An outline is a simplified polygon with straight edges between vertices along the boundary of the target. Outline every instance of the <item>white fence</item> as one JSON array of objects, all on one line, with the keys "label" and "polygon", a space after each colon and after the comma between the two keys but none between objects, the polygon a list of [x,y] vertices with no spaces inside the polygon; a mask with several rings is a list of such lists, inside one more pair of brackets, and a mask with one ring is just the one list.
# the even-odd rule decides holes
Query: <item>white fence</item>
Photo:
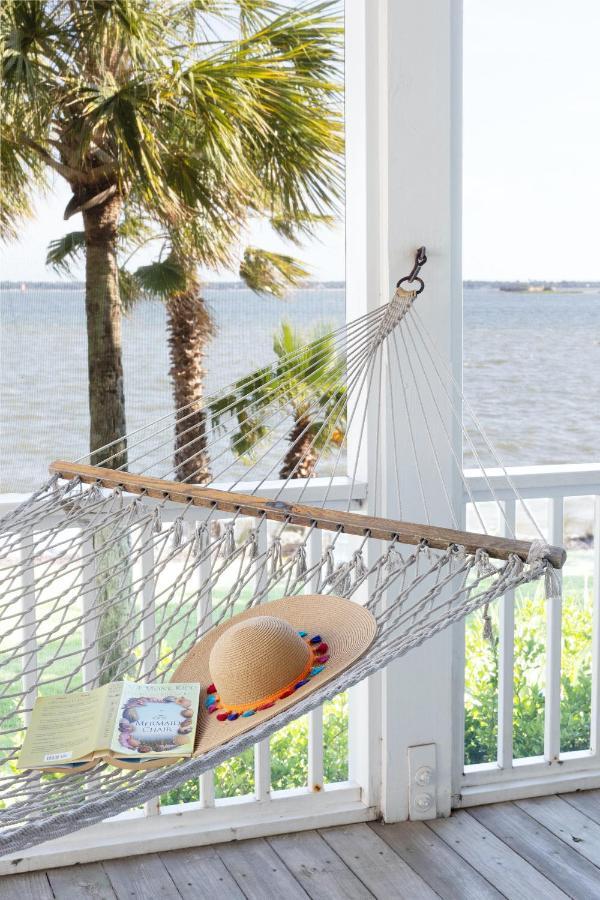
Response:
[{"label": "white fence", "polygon": [[[102,859],[177,847],[189,846],[365,820],[377,816],[377,806],[365,803],[367,778],[352,740],[345,761],[343,750],[349,733],[345,727],[337,753],[349,774],[348,780],[326,783],[323,708],[318,708],[307,715],[307,753],[299,768],[307,771],[306,784],[282,790],[272,790],[271,741],[256,743],[253,754],[253,771],[247,781],[253,782],[252,793],[216,797],[215,772],[204,773],[199,779],[197,800],[162,804],[158,798],[117,817],[68,837],[19,854],[18,871]],[[366,494],[366,485],[339,478],[316,479],[302,499],[310,504],[328,492],[328,506],[359,509]],[[149,677],[155,672],[156,656],[153,628],[156,584],[149,578],[142,593],[143,660],[144,674]],[[29,554],[24,554],[29,562],[24,575],[25,585],[31,587],[24,596],[23,638],[28,641],[29,659],[35,659],[40,650],[36,637],[35,581],[34,562]],[[276,495],[289,503],[297,500],[299,486],[291,482],[280,495],[281,485],[267,483],[261,486],[261,496]],[[330,534],[316,529],[309,538],[308,563],[321,558]],[[165,529],[181,512],[181,506],[166,502],[161,509],[161,519]],[[15,495],[0,496],[0,517],[10,513],[25,498]],[[90,653],[91,662],[84,663],[83,682],[92,683],[96,674],[97,656]],[[36,698],[36,684],[26,672],[22,678],[31,704]],[[142,567],[150,571],[155,563],[151,544],[141,561]],[[0,875],[16,871],[11,860],[0,860]],[[258,540],[267,543],[267,529],[275,524],[263,522],[259,527]],[[83,645],[93,644],[94,634],[89,633],[90,625],[84,625]],[[210,607],[212,597],[204,592],[202,618]],[[280,759],[280,766],[298,769],[295,759]],[[205,511],[188,510],[188,516],[205,516]],[[203,581],[203,572],[199,569],[197,578]],[[41,529],[49,525],[50,521],[40,523]],[[357,719],[351,710],[347,719]],[[356,706],[350,698],[349,708]]]},{"label": "white fence", "polygon": [[[572,498],[589,498],[594,539],[588,551],[590,571],[581,575],[583,600],[593,603],[593,633],[589,636],[592,661],[592,679],[589,748],[581,750],[561,752],[561,704],[562,602],[556,599],[547,603],[545,630],[545,673],[542,679],[544,698],[544,723],[543,756],[514,758],[513,745],[515,598],[511,594],[499,601],[498,688],[498,728],[497,757],[495,761],[466,766],[455,789],[455,805],[469,805],[600,786],[600,684],[599,664],[600,636],[599,625],[600,601],[600,465],[591,465],[559,465],[509,469],[511,479],[522,498],[536,504],[536,518],[546,506],[546,535],[551,544],[562,544],[566,537],[564,525],[566,502]],[[505,489],[506,480],[503,474],[491,472],[489,477],[499,499],[504,502],[506,518],[511,525],[518,525],[517,504],[512,493]],[[470,473],[469,484],[475,501],[489,498],[489,487],[480,476]],[[463,709],[464,683],[457,682],[455,688],[456,716],[460,716]],[[570,567],[569,559],[564,571],[568,578]]]},{"label": "white fence", "polygon": [[[60,841],[60,847],[50,843],[28,852],[20,870],[117,856],[372,819],[380,814],[386,768],[380,764],[386,750],[381,723],[386,713],[378,676],[350,691],[348,722],[348,781],[324,784],[324,734],[322,709],[312,712],[308,718],[307,782],[303,786],[285,790],[271,790],[271,750],[268,740],[254,747],[254,792],[241,796],[216,798],[213,772],[201,776],[198,801],[160,806],[159,800]],[[600,542],[596,539],[593,550],[594,570],[586,585],[594,606],[594,628],[592,637],[593,678],[590,741],[589,749],[564,753],[560,751],[561,605],[557,600],[548,605],[546,625],[545,719],[544,754],[540,757],[513,759],[513,688],[515,597],[507,596],[500,601],[498,621],[498,737],[497,760],[463,767],[464,678],[454,679],[453,720],[454,767],[453,806],[469,805],[600,785],[599,647],[600,571]],[[548,503],[550,541],[562,544],[565,499],[579,496],[594,497],[595,509],[594,535],[600,534],[600,465],[592,466],[552,466],[510,470],[513,481],[524,498]],[[503,490],[504,476],[488,472],[505,507],[507,521],[519,524],[515,499]],[[475,474],[468,473],[471,493],[475,501],[489,498],[489,486]],[[464,670],[464,627],[455,625],[455,656]],[[331,500],[333,505],[348,502],[348,483],[338,478]],[[425,743],[435,709],[422,709],[422,732]],[[351,499],[357,509],[366,496],[366,485],[355,485]],[[24,623],[35,654],[34,607]],[[315,532],[311,552],[320,557],[322,532]],[[15,505],[15,497],[0,498],[1,515]],[[151,589],[143,598],[148,610],[152,610],[153,598]],[[150,647],[152,615],[145,637]],[[285,499],[292,500],[295,488],[292,484]],[[1,863],[0,872],[11,871],[10,864]],[[395,709],[395,717],[402,716],[402,709]],[[24,686],[33,694],[35,685]],[[165,508],[165,523],[170,515]]]}]

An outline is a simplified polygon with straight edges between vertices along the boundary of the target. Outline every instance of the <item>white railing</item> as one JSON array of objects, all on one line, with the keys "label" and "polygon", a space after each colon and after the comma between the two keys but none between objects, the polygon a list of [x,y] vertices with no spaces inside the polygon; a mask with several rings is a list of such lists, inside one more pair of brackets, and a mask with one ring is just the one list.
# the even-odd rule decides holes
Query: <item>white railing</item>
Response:
[{"label": "white railing", "polygon": [[[308,713],[307,778],[303,786],[282,790],[272,790],[270,740],[264,740],[253,747],[253,792],[239,796],[217,797],[215,773],[211,771],[199,776],[198,800],[164,805],[156,798],[135,809],[73,835],[20,854],[19,870],[95,860],[174,847],[193,846],[220,841],[369,820],[377,815],[376,805],[368,800],[367,773],[362,758],[362,706],[349,697],[348,728],[350,734],[361,735],[356,741],[350,740],[346,762],[349,776],[347,781],[329,783],[325,782],[323,707]],[[359,509],[367,493],[365,485],[342,478],[316,480],[303,497],[304,502],[315,502],[328,491],[328,506]],[[155,583],[147,579],[141,597],[142,610],[143,674],[148,678],[154,674],[157,661],[154,646]],[[25,582],[32,587],[26,594],[22,637],[27,640],[31,659],[37,654],[34,576],[32,561],[25,572]],[[281,483],[261,485],[261,496],[275,495],[288,502],[296,501],[299,487],[293,483],[281,489]],[[308,561],[320,559],[331,536],[316,529],[309,538]],[[181,507],[173,502],[161,505],[161,518],[165,529],[181,512]],[[0,500],[0,517],[14,510],[25,497],[5,494]],[[84,682],[93,682],[97,657],[93,652],[83,664]],[[153,546],[149,541],[147,550],[142,554],[141,565],[147,574],[154,567]],[[278,527],[266,521],[259,525],[259,542],[266,546],[269,528]],[[211,610],[212,596],[203,590],[203,609],[198,611],[201,620]],[[23,686],[32,704],[36,695],[36,684],[24,680]],[[85,646],[93,646],[94,636],[88,623],[82,636]],[[210,581],[210,570],[197,572],[198,583]],[[0,875],[14,870],[8,860],[1,860]],[[205,516],[205,510],[188,510],[188,518]],[[50,523],[46,521],[39,524],[42,529]],[[214,517],[227,518],[227,513]]]},{"label": "white railing", "polygon": [[[267,740],[254,747],[254,791],[242,796],[217,798],[213,772],[201,775],[198,801],[161,806],[158,800],[62,840],[57,848],[51,843],[27,852],[24,867],[32,868],[87,861],[149,851],[368,820],[380,814],[387,769],[382,763],[386,750],[384,721],[387,700],[378,675],[350,691],[348,726],[348,781],[324,784],[324,733],[322,708],[308,716],[307,782],[304,786],[286,790],[271,789],[271,748]],[[515,598],[509,595],[500,600],[498,614],[498,735],[496,760],[463,767],[464,678],[455,678],[452,720],[454,768],[453,805],[461,806],[600,785],[600,541],[596,540],[593,548],[594,576],[586,579],[586,589],[593,598],[594,617],[590,748],[566,753],[560,751],[561,603],[554,599],[547,607],[546,631],[545,724],[543,757],[513,759],[513,689]],[[577,496],[593,496],[595,507],[594,535],[600,535],[600,464],[510,469],[511,480],[524,499],[548,504],[548,539],[553,543],[562,543],[565,500]],[[518,506],[502,472],[487,472],[487,480],[467,471],[471,495],[475,501],[489,500],[489,479],[505,512],[509,524],[519,526]],[[346,479],[337,479],[328,503],[360,509],[367,493],[364,483],[351,489]],[[143,595],[146,647],[152,647],[153,590],[150,586]],[[32,654],[38,653],[35,637],[35,606],[32,601],[22,626]],[[434,709],[422,709],[419,744],[428,742]],[[454,664],[464,671],[464,628],[457,628]],[[322,531],[313,532],[309,552],[318,558],[322,551]],[[10,511],[20,498],[0,497],[0,515]],[[165,525],[180,510],[174,505],[163,508]],[[293,500],[297,486],[291,484],[284,499]],[[147,655],[147,675],[152,673],[152,654]],[[27,683],[23,687],[34,697],[35,685]],[[149,569],[154,562],[149,554],[142,564]],[[266,485],[264,492],[274,491],[277,485]],[[260,540],[268,540],[263,527]],[[33,586],[33,571],[27,576]]]},{"label": "white railing", "polygon": [[[564,543],[565,502],[570,498],[589,497],[593,507],[593,545],[590,549],[589,572],[581,577],[585,599],[593,604],[593,632],[591,636],[592,680],[589,748],[581,750],[561,752],[561,689],[562,601],[554,597],[546,604],[543,756],[514,758],[513,739],[515,636],[515,597],[513,592],[499,601],[498,620],[498,732],[496,760],[465,766],[455,790],[454,804],[463,806],[578,789],[600,786],[600,627],[600,464],[585,464],[511,468],[508,472],[522,499],[536,503],[535,515],[539,518],[540,502],[546,506],[546,537],[552,545]],[[506,518],[505,527],[519,528],[519,505],[502,472],[491,470],[485,479],[473,472],[466,472],[474,501],[489,500],[489,480],[504,508]],[[464,683],[458,679],[455,686],[455,708],[458,721],[464,709]],[[569,575],[570,568],[568,559],[564,574]]]}]

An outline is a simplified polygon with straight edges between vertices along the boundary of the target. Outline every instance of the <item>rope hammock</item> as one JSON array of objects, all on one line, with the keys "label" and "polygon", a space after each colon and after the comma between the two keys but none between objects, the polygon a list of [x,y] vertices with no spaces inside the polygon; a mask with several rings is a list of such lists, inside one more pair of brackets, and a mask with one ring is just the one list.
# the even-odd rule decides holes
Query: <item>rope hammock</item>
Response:
[{"label": "rope hammock", "polygon": [[[472,501],[477,532],[463,531],[451,479],[469,493],[456,440],[460,436],[486,479],[480,448],[493,452],[417,311],[416,292],[399,287],[391,302],[333,332],[320,335],[210,398],[204,432],[199,439],[197,408],[177,410],[177,452],[173,463],[173,418],[167,416],[128,436],[126,460],[122,441],[104,448],[85,460],[52,463],[50,481],[0,522],[0,817],[2,853],[10,853],[87,826],[149,800],[209,770],[388,664],[461,618],[523,584],[545,577],[547,592],[560,589],[555,570],[564,564],[564,550],[543,543],[489,535],[487,511]],[[36,696],[83,690],[114,680],[169,681],[181,660],[206,631],[234,614],[270,599],[301,593],[333,594],[367,605],[377,620],[377,637],[368,651],[354,666],[297,704],[209,753],[163,769],[133,772],[102,765],[84,774],[60,775],[18,770],[15,764]],[[373,464],[369,485],[369,515],[356,511],[366,434],[376,459],[385,438],[391,447],[392,471]],[[207,480],[192,460],[210,461],[210,486],[197,486]],[[420,511],[420,525],[402,522],[403,508]],[[243,477],[235,478],[241,452],[245,461]],[[490,500],[504,513],[489,480]]]}]

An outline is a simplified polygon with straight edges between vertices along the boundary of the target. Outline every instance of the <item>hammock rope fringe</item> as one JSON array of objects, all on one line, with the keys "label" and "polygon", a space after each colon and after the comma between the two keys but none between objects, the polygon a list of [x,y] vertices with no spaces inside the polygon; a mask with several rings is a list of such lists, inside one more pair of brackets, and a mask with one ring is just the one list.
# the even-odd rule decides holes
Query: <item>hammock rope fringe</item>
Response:
[{"label": "hammock rope fringe", "polygon": [[[443,451],[444,436],[450,448],[457,420],[475,464],[486,478],[479,424],[467,406],[463,425],[459,387],[451,382],[414,306],[417,291],[399,288],[390,303],[311,342],[210,397],[204,451],[210,457],[212,478],[207,487],[193,484],[197,473],[178,479],[182,463],[173,463],[173,416],[164,417],[128,435],[128,465],[122,464],[122,441],[95,451],[94,458],[52,463],[49,481],[0,521],[0,846],[3,854],[16,852],[123,812],[201,775],[375,672],[478,608],[484,608],[486,628],[490,630],[489,605],[509,591],[541,579],[549,597],[559,594],[563,549],[548,546],[540,532],[534,542],[494,537],[489,511],[475,503],[463,474],[461,453]],[[300,593],[337,594],[365,605],[376,616],[377,634],[369,650],[350,668],[297,704],[206,754],[163,769],[131,771],[100,765],[84,774],[53,775],[17,770],[16,761],[36,696],[89,689],[110,680],[167,681],[200,636],[238,612],[279,597]],[[358,477],[360,453],[367,437],[377,452],[385,436],[392,446],[395,471],[378,472],[367,492]],[[196,449],[195,409],[177,410],[179,460]],[[454,479],[470,501],[477,531],[459,530],[450,485]],[[242,425],[248,448],[244,468],[231,450]],[[295,450],[294,465],[283,480],[278,476],[289,450]],[[402,521],[403,510],[410,509],[417,524]],[[504,509],[490,485],[500,521]],[[515,491],[506,472],[503,491]]]}]

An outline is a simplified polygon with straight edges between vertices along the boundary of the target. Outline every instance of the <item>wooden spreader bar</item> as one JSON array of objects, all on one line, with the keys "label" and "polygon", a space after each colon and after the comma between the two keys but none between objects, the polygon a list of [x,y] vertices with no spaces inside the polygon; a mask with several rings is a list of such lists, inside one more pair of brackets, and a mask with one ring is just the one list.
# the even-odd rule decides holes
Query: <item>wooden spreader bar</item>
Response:
[{"label": "wooden spreader bar", "polygon": [[[397,539],[402,544],[417,545],[424,541],[433,549],[444,550],[455,543],[463,547],[470,555],[483,548],[492,558],[506,560],[513,554],[526,561],[530,550],[531,542],[418,524],[311,506],[269,500],[240,492],[233,492],[189,485],[111,469],[56,460],[50,466],[50,472],[68,480],[78,477],[84,482],[112,489],[120,487],[131,494],[142,494],[155,499],[168,499],[175,502],[257,517],[263,516],[270,520],[305,526],[313,525],[322,530],[339,531],[358,536],[368,536],[389,542]],[[567,557],[563,547],[550,546],[547,558],[555,568],[562,568]]]}]

